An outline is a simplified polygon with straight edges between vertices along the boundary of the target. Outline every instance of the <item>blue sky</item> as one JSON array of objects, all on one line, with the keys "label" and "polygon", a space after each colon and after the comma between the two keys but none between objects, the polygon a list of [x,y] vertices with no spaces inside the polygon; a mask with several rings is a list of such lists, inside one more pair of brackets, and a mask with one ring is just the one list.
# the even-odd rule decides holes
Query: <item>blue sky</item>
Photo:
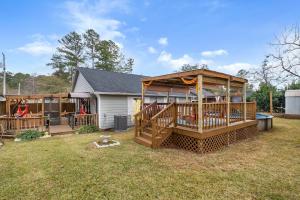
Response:
[{"label": "blue sky", "polygon": [[2,0],[0,6],[1,10],[0,15],[0,51],[6,52],[8,70],[15,72],[22,72],[42,74],[48,74],[52,72],[51,68],[46,65],[55,49],[58,39],[72,30],[82,32],[90,27],[98,31],[103,39],[111,39],[119,44],[126,56],[135,58],[134,74],[156,75],[173,72],[186,62],[192,64],[199,63],[208,64],[211,69],[234,74],[241,68],[250,69],[260,64],[265,56],[270,50],[269,43],[273,41],[275,36],[283,32],[286,27],[299,23],[300,15],[299,9],[300,1],[278,0],[263,1],[203,0],[144,1],[110,0],[89,0],[75,1],[45,0],[41,1],[33,0],[20,1],[16,0]]}]

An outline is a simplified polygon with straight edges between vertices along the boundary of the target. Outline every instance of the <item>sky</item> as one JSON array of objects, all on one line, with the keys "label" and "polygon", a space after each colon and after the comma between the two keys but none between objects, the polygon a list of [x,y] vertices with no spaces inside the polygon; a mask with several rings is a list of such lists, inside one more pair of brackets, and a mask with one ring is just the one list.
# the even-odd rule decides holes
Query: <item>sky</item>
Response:
[{"label": "sky", "polygon": [[6,62],[8,71],[17,72],[43,74],[49,74],[54,71],[45,63],[48,63],[58,44],[57,40],[73,30],[81,33],[90,28],[96,29],[102,39],[110,39],[116,42],[126,56],[135,59],[133,73],[147,75],[159,75],[176,71],[184,64],[207,64],[210,69],[232,74],[236,74],[239,69],[250,69],[260,65],[266,54],[271,51],[270,43],[287,28],[300,22],[300,1],[284,0],[254,0],[250,1],[238,0],[139,0],[134,1],[126,0],[72,0],[68,1],[56,0],[28,0],[24,1],[14,0],[2,0],[0,6],[0,50],[6,54]]}]

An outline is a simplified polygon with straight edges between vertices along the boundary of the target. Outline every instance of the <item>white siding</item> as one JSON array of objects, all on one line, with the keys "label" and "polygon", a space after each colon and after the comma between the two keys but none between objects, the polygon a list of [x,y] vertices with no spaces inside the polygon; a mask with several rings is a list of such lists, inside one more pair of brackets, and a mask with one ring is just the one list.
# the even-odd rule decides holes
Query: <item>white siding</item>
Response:
[{"label": "white siding", "polygon": [[145,97],[145,100],[144,98],[145,103],[152,103],[156,101],[159,103],[166,103],[167,101],[167,97],[158,97],[153,96],[149,97]]},{"label": "white siding", "polygon": [[286,102],[284,103],[286,103],[286,107],[285,114],[298,115],[300,115],[300,97],[298,96],[286,96],[285,98]]},{"label": "white siding", "polygon": [[135,97],[131,96],[129,96],[127,97],[128,105],[128,125],[131,126],[134,124],[134,120],[135,108],[135,101],[136,103]]},{"label": "white siding", "polygon": [[127,96],[104,95],[103,95],[100,95],[99,102],[99,109],[98,107],[99,113],[99,125],[101,129],[106,129],[115,127],[114,126],[114,115],[128,115],[128,105]]},{"label": "white siding", "polygon": [[93,92],[93,90],[89,83],[87,81],[80,72],[79,75],[77,78],[76,84],[74,88],[73,92]]}]

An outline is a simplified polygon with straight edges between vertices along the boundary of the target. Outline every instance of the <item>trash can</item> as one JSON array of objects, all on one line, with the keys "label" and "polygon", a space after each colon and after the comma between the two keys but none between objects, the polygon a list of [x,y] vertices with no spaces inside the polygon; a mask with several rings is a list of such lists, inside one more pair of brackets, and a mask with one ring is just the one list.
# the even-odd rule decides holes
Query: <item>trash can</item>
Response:
[{"label": "trash can", "polygon": [[127,130],[128,125],[127,122],[127,116],[121,115],[115,115],[114,118],[114,130],[117,131],[123,131]]}]

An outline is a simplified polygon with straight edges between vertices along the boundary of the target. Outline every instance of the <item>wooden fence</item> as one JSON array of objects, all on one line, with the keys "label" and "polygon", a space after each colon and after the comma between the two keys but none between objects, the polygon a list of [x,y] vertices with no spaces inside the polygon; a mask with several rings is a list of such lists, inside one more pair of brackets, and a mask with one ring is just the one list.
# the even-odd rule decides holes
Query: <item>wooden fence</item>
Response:
[{"label": "wooden fence", "polygon": [[[202,127],[205,131],[205,129],[209,129],[221,127],[231,123],[239,122],[240,121],[244,121],[245,114],[244,111],[244,103],[229,103],[229,120],[227,116],[228,110],[228,106],[227,102],[221,102],[219,103],[202,103]],[[175,112],[176,118],[176,124],[180,126],[197,129],[198,127],[198,103],[176,103],[175,106],[176,114]],[[246,102],[246,120],[256,120],[256,102]]]},{"label": "wooden fence", "polygon": [[9,132],[13,132],[17,133],[23,131],[31,129],[34,129],[44,131],[46,130],[45,123],[45,117],[32,117],[24,118],[6,117],[1,117],[0,119],[0,123],[4,130],[2,131]]},{"label": "wooden fence", "polygon": [[82,115],[78,114],[80,115],[74,115],[72,119],[71,117],[70,124],[70,126],[74,129],[76,129],[80,127],[81,126],[89,125],[93,125],[98,127],[98,115],[96,114],[86,114]]}]

